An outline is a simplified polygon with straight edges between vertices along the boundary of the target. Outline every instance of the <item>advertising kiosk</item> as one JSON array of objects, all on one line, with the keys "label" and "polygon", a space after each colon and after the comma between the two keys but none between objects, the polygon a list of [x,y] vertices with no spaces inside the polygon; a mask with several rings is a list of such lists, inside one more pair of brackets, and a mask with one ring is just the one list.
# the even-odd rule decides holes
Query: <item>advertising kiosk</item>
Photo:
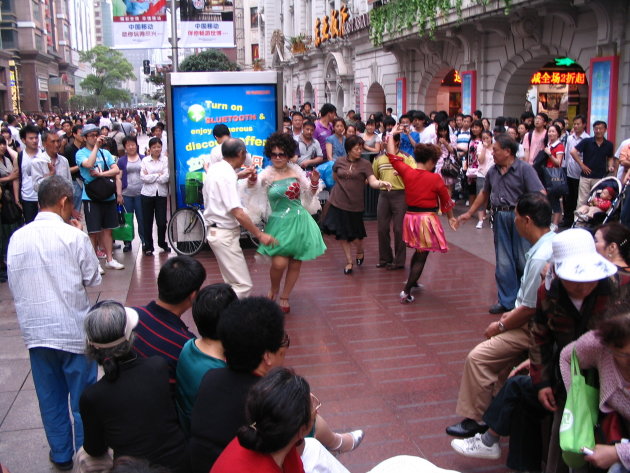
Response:
[{"label": "advertising kiosk", "polygon": [[168,236],[176,251],[181,254],[194,254],[199,250],[205,239],[205,229],[199,220],[203,206],[203,194],[204,165],[211,151],[217,144],[212,132],[215,125],[224,124],[229,128],[232,137],[242,139],[252,157],[253,163],[262,168],[264,146],[268,135],[282,128],[282,74],[275,71],[257,72],[185,72],[168,74],[166,81],[166,95],[168,134],[168,149],[171,177],[170,201],[171,219],[169,223]]}]

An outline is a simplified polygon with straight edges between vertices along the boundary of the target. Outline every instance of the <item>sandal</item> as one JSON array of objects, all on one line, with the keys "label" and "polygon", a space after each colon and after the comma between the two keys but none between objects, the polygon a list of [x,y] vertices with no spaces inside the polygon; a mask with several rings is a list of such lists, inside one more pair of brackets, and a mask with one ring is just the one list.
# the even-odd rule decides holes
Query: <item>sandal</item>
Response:
[{"label": "sandal", "polygon": [[352,273],[353,269],[353,264],[351,263],[347,263],[343,271],[345,275],[348,275]]},{"label": "sandal", "polygon": [[[330,450],[337,454],[350,452],[356,449],[361,443],[364,437],[364,430],[356,430],[341,434],[336,434],[339,438],[339,444],[337,448]],[[352,442],[349,448],[347,447],[344,448],[344,436],[350,436]]]},{"label": "sandal", "polygon": [[[357,266],[361,266],[363,264],[364,260],[364,252],[360,252],[362,253],[357,253],[356,258],[356,262]],[[361,255],[360,257],[358,256]]]},{"label": "sandal", "polygon": [[279,299],[280,303],[279,305],[281,309],[285,314],[290,312],[290,307],[288,301],[290,299],[286,298],[281,298]]}]

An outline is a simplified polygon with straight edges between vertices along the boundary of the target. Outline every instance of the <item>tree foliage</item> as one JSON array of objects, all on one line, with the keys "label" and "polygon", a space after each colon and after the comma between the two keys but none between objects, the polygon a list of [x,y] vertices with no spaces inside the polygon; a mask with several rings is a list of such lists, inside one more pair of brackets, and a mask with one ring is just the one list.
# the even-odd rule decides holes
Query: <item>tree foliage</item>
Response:
[{"label": "tree foliage", "polygon": [[152,94],[145,94],[148,98],[152,100],[156,100],[160,102],[164,102],[165,98],[165,93],[164,89],[165,81],[165,73],[161,72],[155,71],[155,73],[150,75],[145,79],[147,83],[151,83],[155,85],[157,90]]},{"label": "tree foliage", "polygon": [[222,52],[215,49],[207,49],[200,53],[189,56],[181,62],[179,70],[183,72],[197,72],[220,71],[236,71],[240,70],[239,66],[233,62]]},{"label": "tree foliage", "polygon": [[127,80],[131,80],[136,79],[132,65],[120,52],[102,45],[98,45],[90,50],[80,53],[80,58],[82,62],[86,62],[90,64],[93,70],[80,84],[82,88],[91,93],[96,108],[100,108],[107,103],[116,104],[130,103],[131,99],[129,91],[122,89],[122,83]]}]

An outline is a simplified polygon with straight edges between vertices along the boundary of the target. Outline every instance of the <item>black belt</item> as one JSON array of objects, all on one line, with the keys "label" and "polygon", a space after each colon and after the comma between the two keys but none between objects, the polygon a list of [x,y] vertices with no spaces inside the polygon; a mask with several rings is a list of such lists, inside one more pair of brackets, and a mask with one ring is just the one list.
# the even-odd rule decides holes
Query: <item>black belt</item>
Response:
[{"label": "black belt", "polygon": [[493,212],[506,211],[513,211],[515,208],[515,206],[510,206],[506,205],[504,206],[494,206],[491,208]]},{"label": "black belt", "polygon": [[408,206],[407,209],[408,212],[436,212],[438,211],[438,207],[430,208],[424,208],[412,206]]}]

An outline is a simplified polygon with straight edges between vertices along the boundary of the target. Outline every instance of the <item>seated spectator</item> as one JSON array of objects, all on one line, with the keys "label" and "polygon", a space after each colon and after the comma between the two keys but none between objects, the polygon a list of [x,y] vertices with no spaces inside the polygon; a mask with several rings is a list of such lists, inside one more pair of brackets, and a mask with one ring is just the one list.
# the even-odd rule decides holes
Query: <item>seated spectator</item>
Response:
[{"label": "seated spectator", "polygon": [[191,307],[196,296],[206,277],[206,272],[203,266],[195,259],[185,256],[177,256],[167,260],[160,270],[157,281],[158,289],[158,301],[151,301],[148,305],[134,308],[139,313],[139,322],[133,347],[134,353],[143,358],[158,356],[165,358],[169,366],[169,380],[174,386],[175,380],[177,363],[181,350],[186,342],[194,337],[180,317]]},{"label": "seated spectator", "polygon": [[304,469],[296,445],[303,445],[304,439],[312,429],[321,403],[311,392],[307,381],[289,369],[278,367],[262,378],[250,389],[245,406],[245,424],[239,428],[237,435],[223,451],[210,471],[214,473],[237,473],[249,471],[255,471],[259,473],[276,473],[279,466],[283,473],[303,473]]},{"label": "seated spectator", "polygon": [[[232,303],[221,316],[219,323],[219,337],[223,345],[228,368],[213,369],[207,372],[202,380],[191,414],[191,436],[189,445],[193,471],[197,473],[207,473],[221,453],[233,439],[241,426],[245,425],[244,406],[248,390],[274,367],[282,366],[290,340],[284,329],[284,314],[276,303],[264,297],[249,297]],[[342,451],[351,451],[359,445],[363,436],[362,431],[339,434],[332,432],[324,420],[317,416],[315,437],[327,448]]]},{"label": "seated spectator", "polygon": [[186,432],[190,432],[190,415],[202,378],[208,370],[226,367],[223,347],[218,336],[218,323],[221,312],[238,297],[228,284],[219,283],[206,286],[200,290],[192,306],[192,315],[201,338],[188,340],[183,347],[178,360],[176,374],[176,399],[182,425]]},{"label": "seated spectator", "polygon": [[147,459],[152,463],[168,467],[173,473],[189,471],[184,434],[180,428],[169,384],[169,369],[166,361],[159,357],[140,359],[132,350],[134,334],[133,330],[138,323],[138,313],[114,301],[103,301],[93,307],[86,317],[85,330],[87,339],[86,354],[103,367],[104,375],[96,384],[89,386],[83,391],[80,401],[80,408],[84,431],[83,450],[91,457],[103,457],[111,447],[115,458],[124,455]]},{"label": "seated spectator", "polygon": [[[601,322],[596,330],[587,332],[575,342],[565,346],[560,356],[560,368],[564,384],[568,393],[571,386],[571,355],[575,348],[581,370],[596,368],[599,375],[599,409],[603,414],[618,413],[626,427],[630,421],[630,408],[629,395],[627,387],[630,382],[630,307],[627,303],[615,307],[609,318]],[[611,442],[618,442],[613,445],[597,444],[592,453],[584,456],[585,460],[597,468],[605,469],[616,468],[609,470],[620,473],[630,471],[630,442],[619,442],[620,439],[605,439]]]}]

